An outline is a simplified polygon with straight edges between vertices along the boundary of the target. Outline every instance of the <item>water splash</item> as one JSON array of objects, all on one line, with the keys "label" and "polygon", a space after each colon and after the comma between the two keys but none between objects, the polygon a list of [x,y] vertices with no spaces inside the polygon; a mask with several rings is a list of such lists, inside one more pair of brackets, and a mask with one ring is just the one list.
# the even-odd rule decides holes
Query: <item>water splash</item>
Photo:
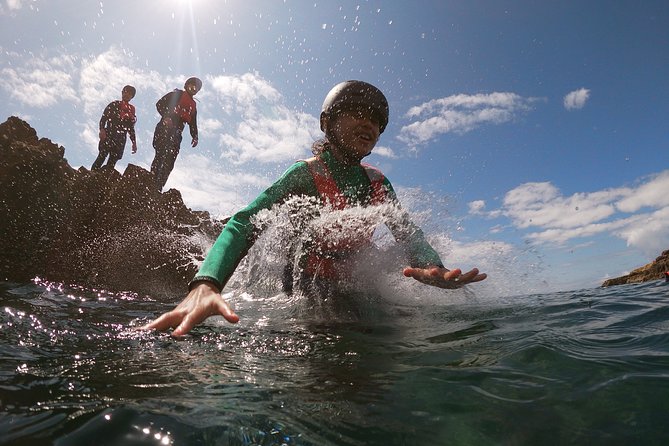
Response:
[{"label": "water splash", "polygon": [[[373,231],[372,248],[360,252],[351,260],[354,264],[353,275],[349,284],[362,294],[373,293],[394,304],[429,305],[442,305],[475,301],[500,300],[505,296],[528,294],[548,287],[541,275],[544,268],[541,257],[530,247],[515,247],[508,244],[484,241],[465,245],[454,241],[443,227],[434,221],[442,218],[444,212],[421,208],[416,216],[412,213],[412,218],[431,230],[425,236],[449,267],[460,267],[465,271],[474,266],[489,274],[488,280],[457,290],[445,290],[427,286],[402,276],[401,270],[409,264],[402,249],[395,241],[392,234],[383,223],[388,220],[402,220],[406,211],[394,204],[362,207],[352,207],[340,210],[320,206],[318,200],[311,197],[296,197],[283,204],[257,214],[254,222],[263,232],[229,284],[230,288],[247,291],[255,295],[276,295],[281,293],[281,286],[287,263],[293,271],[293,278],[297,279],[301,272],[299,261],[308,246],[312,246],[315,240],[323,240],[334,245],[344,243],[354,235]],[[445,206],[448,200],[442,200],[440,205]]]}]

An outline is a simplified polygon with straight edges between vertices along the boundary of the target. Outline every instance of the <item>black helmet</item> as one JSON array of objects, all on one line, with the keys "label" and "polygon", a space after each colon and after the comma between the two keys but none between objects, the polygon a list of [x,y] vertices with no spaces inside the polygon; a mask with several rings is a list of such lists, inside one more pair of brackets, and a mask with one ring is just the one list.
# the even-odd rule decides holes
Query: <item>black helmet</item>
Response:
[{"label": "black helmet", "polygon": [[195,77],[191,77],[187,79],[184,85],[185,86],[189,85],[190,84],[194,84],[196,87],[198,91],[202,88],[202,82],[199,78]]},{"label": "black helmet", "polygon": [[364,81],[350,80],[338,84],[332,88],[325,98],[322,108],[321,117],[321,130],[326,131],[323,127],[323,118],[342,110],[347,110],[359,108],[369,108],[374,112],[379,122],[380,128],[382,134],[388,124],[389,114],[389,108],[387,100],[383,93],[376,87]]}]

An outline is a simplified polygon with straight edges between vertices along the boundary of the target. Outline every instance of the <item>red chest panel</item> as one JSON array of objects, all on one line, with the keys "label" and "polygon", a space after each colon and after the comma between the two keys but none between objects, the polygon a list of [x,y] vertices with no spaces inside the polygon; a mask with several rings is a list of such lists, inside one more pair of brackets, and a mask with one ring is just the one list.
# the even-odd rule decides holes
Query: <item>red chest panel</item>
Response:
[{"label": "red chest panel", "polygon": [[189,94],[184,92],[181,95],[179,102],[175,108],[175,113],[181,118],[184,123],[190,123],[193,115],[196,109],[196,104],[193,98]]}]

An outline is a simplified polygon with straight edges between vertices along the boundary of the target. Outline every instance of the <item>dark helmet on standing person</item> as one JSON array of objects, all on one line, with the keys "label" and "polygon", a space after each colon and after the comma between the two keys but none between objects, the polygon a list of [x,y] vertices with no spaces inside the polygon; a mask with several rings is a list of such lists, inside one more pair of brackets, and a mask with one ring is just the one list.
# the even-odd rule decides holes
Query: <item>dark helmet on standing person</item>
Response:
[{"label": "dark helmet on standing person", "polygon": [[199,91],[202,87],[202,82],[199,78],[195,77],[191,77],[187,79],[184,85],[184,89],[187,85],[192,84],[194,84],[195,85],[197,90]]},{"label": "dark helmet on standing person", "polygon": [[321,124],[321,130],[325,131],[324,124],[325,120],[329,119],[337,113],[343,110],[370,109],[379,123],[381,134],[384,131],[388,123],[389,115],[389,108],[387,100],[383,93],[376,87],[364,81],[350,80],[338,84],[333,87],[327,95],[324,101],[320,118]]}]

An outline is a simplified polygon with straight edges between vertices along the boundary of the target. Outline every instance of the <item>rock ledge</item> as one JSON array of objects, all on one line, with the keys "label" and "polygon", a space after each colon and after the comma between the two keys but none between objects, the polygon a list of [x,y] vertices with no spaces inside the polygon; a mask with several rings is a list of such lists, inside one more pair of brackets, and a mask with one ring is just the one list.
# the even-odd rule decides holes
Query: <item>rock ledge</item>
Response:
[{"label": "rock ledge", "polygon": [[64,158],[65,149],[46,138],[38,138],[36,131],[26,122],[15,116],[0,125],[0,261],[0,280],[23,282],[38,277],[54,281],[116,291],[128,291],[155,296],[183,294],[206,250],[221,230],[224,223],[211,218],[207,212],[191,210],[184,205],[180,192],[174,189],[161,193],[155,185],[151,173],[130,163],[122,176],[115,170],[90,171],[85,168],[73,169]]},{"label": "rock ledge", "polygon": [[669,271],[669,250],[665,250],[654,261],[632,271],[627,275],[615,278],[609,279],[602,283],[602,287],[606,287],[616,285],[636,283],[640,283],[653,280],[664,279],[665,272]]}]

